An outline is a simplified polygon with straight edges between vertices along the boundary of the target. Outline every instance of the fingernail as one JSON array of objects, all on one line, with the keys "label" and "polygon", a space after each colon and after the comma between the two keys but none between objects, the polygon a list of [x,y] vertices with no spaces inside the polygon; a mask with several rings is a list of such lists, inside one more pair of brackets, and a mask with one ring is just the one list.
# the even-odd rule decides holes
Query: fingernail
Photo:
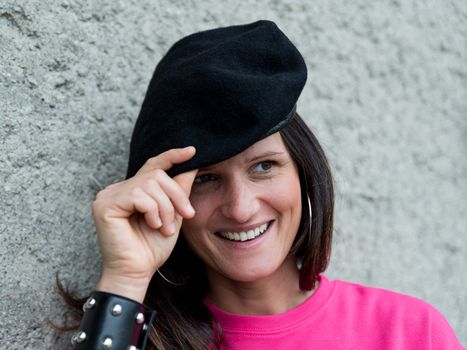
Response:
[{"label": "fingernail", "polygon": [[161,222],[160,218],[156,218],[155,223],[156,223],[156,227],[158,228],[162,226],[162,222]]},{"label": "fingernail", "polygon": [[195,213],[195,211],[191,204],[188,203],[186,206],[186,208],[188,212],[189,215],[194,215]]},{"label": "fingernail", "polygon": [[170,233],[170,234],[174,234],[176,230],[176,225],[173,223],[171,223],[167,228]]}]

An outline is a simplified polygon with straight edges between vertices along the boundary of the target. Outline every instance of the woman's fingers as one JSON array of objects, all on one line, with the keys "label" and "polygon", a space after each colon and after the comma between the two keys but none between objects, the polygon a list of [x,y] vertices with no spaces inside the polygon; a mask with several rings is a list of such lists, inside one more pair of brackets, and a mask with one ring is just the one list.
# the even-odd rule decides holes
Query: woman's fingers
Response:
[{"label": "woman's fingers", "polygon": [[[181,149],[172,149],[148,160],[135,176],[122,182],[109,186],[98,194],[99,200],[95,207],[97,212],[102,206],[102,216],[108,218],[129,217],[135,212],[142,213],[147,224],[151,229],[158,229],[163,235],[171,235],[177,232],[183,218],[191,218],[196,214],[189,200],[190,191],[197,172],[196,169],[171,178],[162,167],[169,168],[174,164],[185,161],[193,156],[195,152],[194,146]],[[114,204],[106,206],[105,202]]]},{"label": "woman's fingers", "polygon": [[[155,170],[155,176],[157,179],[157,183],[160,187],[167,195],[178,213],[185,218],[191,218],[194,214],[194,209],[191,205],[189,198],[189,191],[187,192],[184,187],[192,186],[188,184],[189,180],[188,178],[184,181],[188,183],[186,185],[185,183],[183,188],[176,180],[176,178],[172,179],[163,170],[157,169],[159,170]],[[194,175],[193,178],[192,183],[194,179]]]},{"label": "woman's fingers", "polygon": [[171,200],[166,192],[161,188],[160,183],[153,181],[148,181],[143,190],[157,205],[156,215],[160,219],[161,225],[158,227],[163,234],[168,235],[174,234],[176,230],[175,221],[175,211],[174,206]]},{"label": "woman's fingers", "polygon": [[198,172],[198,168],[190,171],[178,175],[173,178],[174,181],[178,183],[188,197],[190,195],[192,186]]},{"label": "woman's fingers", "polygon": [[162,222],[160,219],[157,209],[155,210],[151,210],[145,213],[144,216],[145,220],[149,227],[150,227],[153,229],[158,229],[162,226]]},{"label": "woman's fingers", "polygon": [[175,233],[177,229],[175,218],[175,211],[171,201],[164,191],[157,186],[153,186],[150,190],[147,189],[137,188],[133,190],[133,204],[136,211],[144,215],[145,220],[149,227],[155,229],[159,229],[159,231],[165,235],[171,235]]},{"label": "woman's fingers", "polygon": [[144,215],[145,220],[149,227],[154,229],[158,229],[161,227],[162,223],[159,217],[158,209],[159,207],[157,202],[149,195],[140,189],[135,189],[133,192],[133,205],[136,211]]},{"label": "woman's fingers", "polygon": [[196,151],[193,146],[187,146],[189,147],[181,148],[171,149],[147,160],[143,166],[139,170],[136,174],[142,174],[152,170],[159,169],[166,170],[170,169],[173,165],[177,164],[182,163],[190,159],[195,155]]},{"label": "woman's fingers", "polygon": [[[150,173],[152,175],[149,180],[145,181],[143,189],[158,205],[158,213],[162,223],[161,232],[166,235],[174,234],[178,229],[178,223],[181,222],[179,216],[186,218],[190,218],[194,216],[195,212],[190,203],[188,196],[180,185],[166,174],[163,170],[157,169],[155,171]],[[145,176],[150,176],[147,173]]]}]

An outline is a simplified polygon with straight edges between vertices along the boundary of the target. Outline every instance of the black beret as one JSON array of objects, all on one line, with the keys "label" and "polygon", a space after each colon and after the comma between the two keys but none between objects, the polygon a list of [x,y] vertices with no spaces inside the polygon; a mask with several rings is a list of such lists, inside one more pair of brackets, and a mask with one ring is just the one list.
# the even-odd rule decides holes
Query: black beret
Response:
[{"label": "black beret", "polygon": [[196,154],[191,160],[175,166],[168,171],[169,175],[174,176],[185,171],[214,164],[238,154],[256,142],[280,130],[293,117],[297,101],[306,81],[307,73],[305,62],[298,50],[274,22],[261,20],[250,24],[223,27],[199,32],[186,36],[174,44],[159,62],[151,80],[132,134],[127,178],[134,175],[147,159],[172,148],[195,146]]}]

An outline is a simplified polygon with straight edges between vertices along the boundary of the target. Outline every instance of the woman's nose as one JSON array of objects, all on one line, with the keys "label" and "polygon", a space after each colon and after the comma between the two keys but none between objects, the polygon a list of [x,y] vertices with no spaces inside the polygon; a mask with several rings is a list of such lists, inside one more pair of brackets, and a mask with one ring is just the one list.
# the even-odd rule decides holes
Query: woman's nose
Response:
[{"label": "woman's nose", "polygon": [[234,220],[239,223],[245,223],[252,219],[259,209],[260,205],[257,194],[245,180],[237,179],[228,184],[228,189],[225,193],[225,198],[222,207],[222,214],[227,218]]}]

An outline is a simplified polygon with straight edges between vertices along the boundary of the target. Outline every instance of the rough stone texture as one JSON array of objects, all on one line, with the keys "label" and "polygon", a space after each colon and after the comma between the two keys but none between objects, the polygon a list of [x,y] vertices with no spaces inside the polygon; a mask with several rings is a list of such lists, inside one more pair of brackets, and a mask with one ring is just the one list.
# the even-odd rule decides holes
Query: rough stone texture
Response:
[{"label": "rough stone texture", "polygon": [[467,201],[467,4],[464,0],[442,1],[356,1],[348,2],[323,0],[269,1],[221,1],[115,0],[97,1],[59,0],[25,1],[5,0],[0,3],[0,162],[1,236],[0,343],[4,349],[35,349],[66,348],[68,336],[59,336],[46,324],[46,317],[59,321],[64,319],[65,309],[54,292],[54,273],[59,270],[63,279],[83,293],[91,290],[98,277],[100,262],[89,206],[99,188],[124,178],[131,129],[156,62],[175,40],[194,31],[225,25],[250,22],[262,18],[275,20],[304,53],[309,69],[309,78],[298,108],[324,145],[334,169],[337,188],[336,223],[334,250],[328,276],[408,293],[430,302],[444,314],[463,343],[467,345]]}]

